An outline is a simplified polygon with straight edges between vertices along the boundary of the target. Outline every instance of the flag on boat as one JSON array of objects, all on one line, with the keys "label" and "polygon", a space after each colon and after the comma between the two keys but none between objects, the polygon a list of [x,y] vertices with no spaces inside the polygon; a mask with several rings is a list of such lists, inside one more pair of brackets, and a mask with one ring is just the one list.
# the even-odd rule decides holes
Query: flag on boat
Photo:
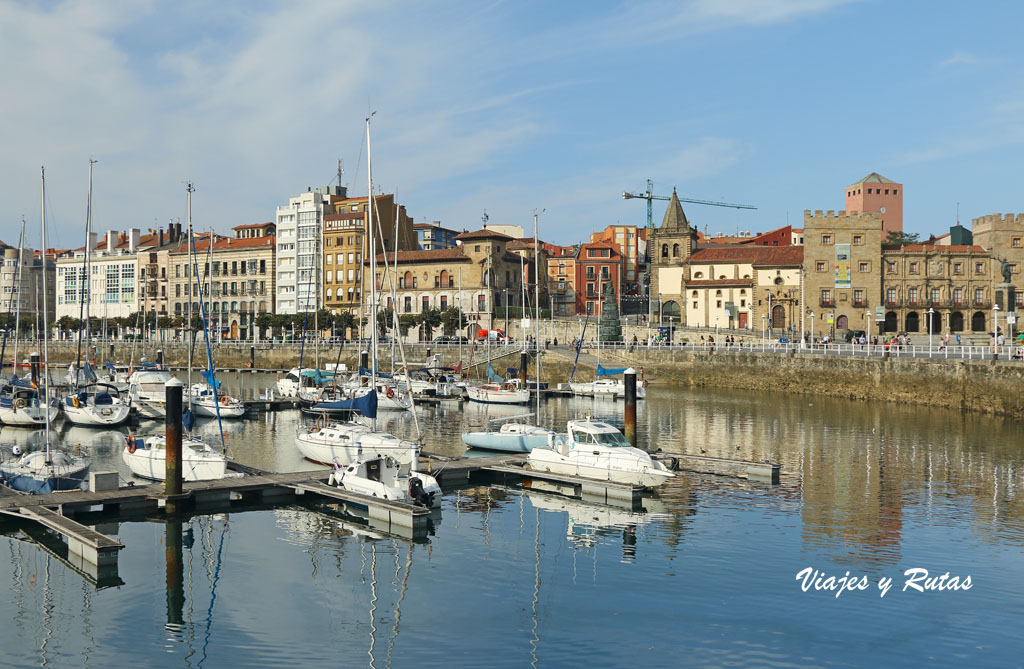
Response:
[{"label": "flag on boat", "polygon": [[624,373],[628,368],[604,368],[599,364],[597,367],[597,376],[603,376],[616,375]]}]

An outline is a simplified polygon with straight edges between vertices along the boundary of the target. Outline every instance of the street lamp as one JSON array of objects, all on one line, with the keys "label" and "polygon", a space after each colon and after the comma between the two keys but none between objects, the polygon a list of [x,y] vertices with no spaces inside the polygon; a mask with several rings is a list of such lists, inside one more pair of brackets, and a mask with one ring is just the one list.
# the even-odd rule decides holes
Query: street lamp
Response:
[{"label": "street lamp", "polygon": [[762,313],[762,348],[765,344],[766,334],[766,314]]},{"label": "street lamp", "polygon": [[719,327],[718,320],[719,322],[719,317],[720,316],[716,315],[715,320],[715,341],[717,344],[719,337]]},{"label": "street lamp", "polygon": [[871,338],[870,325],[872,313],[868,310],[865,314],[866,323],[865,334],[867,350],[870,351]]},{"label": "street lamp", "polygon": [[813,348],[815,340],[814,321],[814,311],[808,311],[808,315],[811,321],[810,335],[811,347]]},{"label": "street lamp", "polygon": [[994,358],[998,357],[998,314],[999,308],[998,304],[994,304],[993,309],[993,354]]},{"label": "street lamp", "polygon": [[663,321],[663,307],[662,294],[659,290],[659,326]]},{"label": "street lamp", "polygon": [[933,331],[932,333],[933,321],[934,309],[930,307],[927,313],[928,323],[929,345],[929,358],[932,354],[933,342]]}]

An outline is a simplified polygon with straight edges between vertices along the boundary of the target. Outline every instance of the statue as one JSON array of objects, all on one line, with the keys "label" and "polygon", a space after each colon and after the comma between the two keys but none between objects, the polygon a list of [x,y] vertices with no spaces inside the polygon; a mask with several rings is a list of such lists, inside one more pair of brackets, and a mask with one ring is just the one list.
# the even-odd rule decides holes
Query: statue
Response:
[{"label": "statue", "polygon": [[1003,279],[1004,283],[1008,284],[1012,282],[1012,274],[1010,264],[1006,259],[1001,259],[1001,269],[1000,269]]}]

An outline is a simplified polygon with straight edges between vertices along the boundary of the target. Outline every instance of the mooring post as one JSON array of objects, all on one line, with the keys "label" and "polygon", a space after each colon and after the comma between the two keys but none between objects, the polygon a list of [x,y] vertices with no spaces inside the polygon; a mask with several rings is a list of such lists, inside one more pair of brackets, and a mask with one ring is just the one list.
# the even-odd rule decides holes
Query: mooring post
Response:
[{"label": "mooring post", "polygon": [[249,368],[255,371],[255,346],[250,344],[250,355]]},{"label": "mooring post", "polygon": [[169,513],[176,513],[180,510],[178,497],[182,494],[182,465],[181,461],[182,447],[182,396],[183,382],[175,377],[165,383],[165,404],[166,408],[165,431],[165,495],[169,498],[164,509]]},{"label": "mooring post", "polygon": [[426,349],[426,358],[428,365],[430,360],[432,351],[430,346],[429,345]]},{"label": "mooring post", "polygon": [[[38,386],[40,377],[40,355],[37,351],[30,354],[30,361],[31,377],[32,383]],[[15,361],[15,374],[16,372],[16,367],[17,361]]]},{"label": "mooring post", "polygon": [[181,520],[170,520],[165,525],[166,584],[167,623],[168,627],[183,625],[184,590],[183,581],[183,564],[182,551],[183,547],[182,524]]},{"label": "mooring post", "polygon": [[636,420],[636,404],[637,400],[636,387],[637,374],[636,370],[631,367],[624,372],[625,394],[625,410],[624,414],[625,430],[625,437],[633,447],[637,447]]},{"label": "mooring post", "polygon": [[164,350],[156,350],[156,363],[159,369],[164,369]]},{"label": "mooring post", "polygon": [[528,354],[526,349],[524,348],[520,355],[520,365],[519,374],[523,389],[527,389],[527,366]]},{"label": "mooring post", "polygon": [[116,344],[112,343],[109,346],[109,358],[113,363],[115,356],[115,345]]}]

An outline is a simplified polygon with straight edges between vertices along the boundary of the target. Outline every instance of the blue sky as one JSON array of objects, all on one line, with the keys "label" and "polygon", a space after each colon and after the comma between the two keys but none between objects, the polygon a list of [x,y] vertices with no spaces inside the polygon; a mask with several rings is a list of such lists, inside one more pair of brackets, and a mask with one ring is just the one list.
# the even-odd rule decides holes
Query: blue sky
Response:
[{"label": "blue sky", "polygon": [[[417,221],[440,220],[446,227],[475,229],[485,208],[493,223],[532,225],[532,210],[541,208],[541,237],[568,244],[612,223],[645,224],[644,202],[621,200],[622,190],[641,191],[649,177],[658,193],[757,205],[753,212],[690,205],[685,208],[692,222],[711,231],[764,230],[801,221],[803,209],[842,209],[844,187],[873,170],[905,184],[905,229],[941,233],[955,222],[957,201],[962,222],[987,213],[1024,211],[1018,172],[1024,136],[1024,83],[1019,26],[1024,25],[1024,6],[1013,3],[886,2],[834,0],[701,0],[669,2],[252,2],[0,2],[0,148],[0,194],[4,203],[0,239],[14,244],[21,215],[35,228],[39,218],[38,167],[47,166],[51,246],[80,246],[85,214],[88,159],[96,157],[94,221],[98,230],[153,227],[184,216],[185,180],[195,181],[194,224],[226,232],[233,225],[272,220],[275,207],[303,190],[332,181],[340,157],[352,194],[366,194],[363,117],[376,110],[372,134],[375,184],[397,195]],[[665,204],[655,203],[656,224]]]}]

